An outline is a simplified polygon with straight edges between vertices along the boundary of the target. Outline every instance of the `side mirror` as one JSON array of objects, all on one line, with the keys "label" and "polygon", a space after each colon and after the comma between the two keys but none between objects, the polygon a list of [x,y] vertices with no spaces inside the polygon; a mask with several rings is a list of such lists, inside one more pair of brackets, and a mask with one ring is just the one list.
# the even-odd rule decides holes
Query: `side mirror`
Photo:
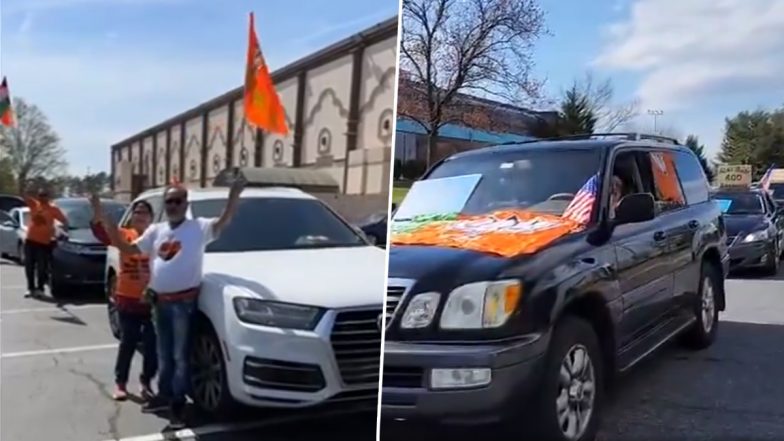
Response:
[{"label": "side mirror", "polygon": [[644,222],[654,219],[656,211],[654,197],[648,193],[634,193],[626,196],[622,198],[615,211],[615,216],[614,223],[617,225]]}]

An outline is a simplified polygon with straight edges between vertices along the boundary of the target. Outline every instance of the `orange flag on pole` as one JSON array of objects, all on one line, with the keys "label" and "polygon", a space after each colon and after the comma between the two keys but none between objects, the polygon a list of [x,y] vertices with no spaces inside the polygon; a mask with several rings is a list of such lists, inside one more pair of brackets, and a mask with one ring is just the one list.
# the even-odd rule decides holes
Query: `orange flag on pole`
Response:
[{"label": "orange flag on pole", "polygon": [[0,82],[0,124],[9,127],[13,125],[14,121],[12,111],[10,93],[8,86],[7,81],[4,76],[1,84]]},{"label": "orange flag on pole", "polygon": [[286,136],[288,131],[284,109],[281,103],[259,45],[255,30],[253,12],[250,13],[249,36],[244,93],[244,110],[246,120],[252,125],[265,131]]}]

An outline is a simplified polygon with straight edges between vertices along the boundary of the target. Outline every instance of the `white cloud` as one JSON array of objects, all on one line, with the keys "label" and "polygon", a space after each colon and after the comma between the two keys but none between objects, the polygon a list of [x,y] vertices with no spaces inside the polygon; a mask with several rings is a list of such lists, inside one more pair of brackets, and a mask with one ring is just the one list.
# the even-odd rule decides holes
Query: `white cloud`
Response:
[{"label": "white cloud", "polygon": [[784,93],[784,0],[635,0],[626,19],[612,25],[606,30],[608,40],[595,63],[600,67],[638,72],[643,76],[637,93],[646,107],[674,109],[691,106],[694,102],[717,93],[727,94],[738,93],[754,94],[764,90],[767,94]]}]

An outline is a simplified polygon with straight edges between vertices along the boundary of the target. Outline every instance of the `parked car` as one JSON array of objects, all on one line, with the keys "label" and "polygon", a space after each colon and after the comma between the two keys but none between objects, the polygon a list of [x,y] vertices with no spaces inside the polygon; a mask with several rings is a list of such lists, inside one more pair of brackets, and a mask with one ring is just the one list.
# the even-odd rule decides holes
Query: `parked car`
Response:
[{"label": "parked car", "polygon": [[[694,153],[670,140],[633,134],[616,134],[599,139],[588,136],[496,146],[456,154],[434,165],[419,182],[415,183],[393,217],[390,243],[383,390],[381,416],[386,421],[425,421],[435,425],[490,425],[513,432],[520,439],[593,441],[599,426],[605,392],[615,374],[627,371],[664,343],[678,337],[694,349],[710,347],[717,335],[719,312],[725,309],[724,280],[728,265],[725,227],[719,207],[710,200],[707,181]],[[617,176],[623,196],[616,205],[611,199],[611,186]],[[586,214],[586,225],[572,220]]]},{"label": "parked car", "polygon": [[744,189],[723,189],[713,193],[712,198],[718,203],[724,214],[727,231],[731,270],[754,268],[761,268],[770,274],[777,274],[781,257],[784,257],[784,207],[778,206],[769,193],[760,189]]},{"label": "parked car", "polygon": [[[373,404],[377,402],[385,260],[385,252],[367,242],[359,232],[322,201],[295,188],[245,188],[236,215],[217,240],[206,247],[203,278],[191,350],[191,398],[201,409],[214,414],[226,413],[237,402],[252,406],[285,407],[296,408],[346,400],[365,400]],[[229,196],[227,188],[189,190],[189,217],[219,217]],[[110,246],[106,274],[110,325],[115,336],[120,336],[111,297],[115,284],[119,258],[117,249]],[[152,205],[157,221],[166,221],[162,210],[163,188],[142,193],[137,200],[146,200]],[[127,212],[120,225],[127,223],[130,216]]]},{"label": "parked car", "polygon": [[382,247],[386,247],[387,237],[387,229],[389,213],[387,211],[376,213],[368,217],[359,223],[361,229],[370,241],[372,244]]},{"label": "parked car", "polygon": [[12,209],[26,206],[24,199],[18,196],[6,194],[0,194],[0,211],[10,212]]},{"label": "parked car", "polygon": [[[106,261],[106,247],[91,233],[90,224],[94,214],[87,198],[60,198],[52,201],[63,213],[67,219],[69,229],[63,233],[56,242],[52,252],[50,289],[53,297],[57,298],[66,296],[77,288],[88,287],[98,287],[103,286]],[[125,211],[127,205],[121,202],[110,200],[103,200],[103,204],[106,210],[106,214],[116,222]]]},{"label": "parked car", "polygon": [[5,257],[17,260],[20,264],[24,264],[24,242],[26,237],[27,225],[29,218],[29,210],[26,206],[13,208],[8,212],[0,211],[0,254]]}]

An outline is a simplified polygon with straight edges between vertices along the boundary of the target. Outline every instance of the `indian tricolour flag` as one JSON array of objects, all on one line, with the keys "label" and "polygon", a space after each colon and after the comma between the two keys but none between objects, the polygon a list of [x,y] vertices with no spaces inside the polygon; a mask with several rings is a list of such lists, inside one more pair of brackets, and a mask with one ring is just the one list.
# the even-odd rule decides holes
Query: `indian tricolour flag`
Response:
[{"label": "indian tricolour flag", "polygon": [[10,94],[6,78],[4,77],[0,86],[0,122],[2,125],[10,127],[14,123],[11,105]]}]

